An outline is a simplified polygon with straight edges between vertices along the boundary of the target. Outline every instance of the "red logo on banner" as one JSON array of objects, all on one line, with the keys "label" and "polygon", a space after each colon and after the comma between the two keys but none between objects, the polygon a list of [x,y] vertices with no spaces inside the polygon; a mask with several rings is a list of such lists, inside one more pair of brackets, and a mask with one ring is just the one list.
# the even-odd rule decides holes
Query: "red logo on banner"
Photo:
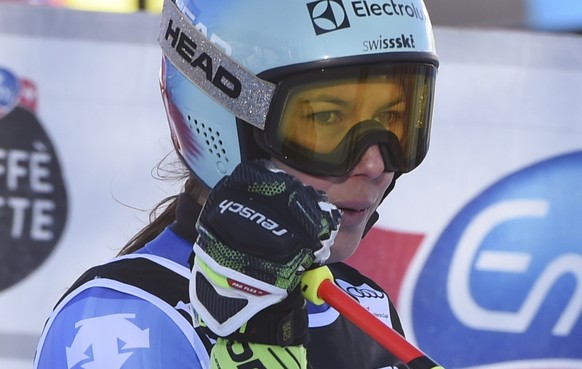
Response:
[{"label": "red logo on banner", "polygon": [[403,278],[409,265],[418,249],[425,235],[372,228],[363,240],[354,255],[349,258],[348,264],[356,268],[363,274],[371,278],[383,288],[389,295],[394,304],[398,305],[398,297]]}]

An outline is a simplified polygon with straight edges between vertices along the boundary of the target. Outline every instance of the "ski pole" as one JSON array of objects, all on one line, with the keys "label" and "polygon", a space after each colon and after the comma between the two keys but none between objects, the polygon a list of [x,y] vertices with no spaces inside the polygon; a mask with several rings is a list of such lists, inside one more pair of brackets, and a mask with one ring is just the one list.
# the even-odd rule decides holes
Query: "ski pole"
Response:
[{"label": "ski pole", "polygon": [[359,304],[349,295],[334,284],[331,272],[325,265],[318,268],[306,271],[302,277],[301,282],[302,292],[306,299],[317,305],[327,303],[370,336],[382,346],[406,364],[410,369],[444,369],[419,349],[409,342],[397,332],[386,325]]}]

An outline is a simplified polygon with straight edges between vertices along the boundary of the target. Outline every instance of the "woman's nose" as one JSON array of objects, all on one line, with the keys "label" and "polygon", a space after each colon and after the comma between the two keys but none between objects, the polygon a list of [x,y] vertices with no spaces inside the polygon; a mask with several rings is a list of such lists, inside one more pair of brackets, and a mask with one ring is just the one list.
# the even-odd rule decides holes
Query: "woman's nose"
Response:
[{"label": "woman's nose", "polygon": [[371,178],[376,178],[382,174],[385,169],[385,165],[383,157],[381,153],[378,145],[373,145],[368,148],[352,171],[352,175],[363,175],[367,176]]}]

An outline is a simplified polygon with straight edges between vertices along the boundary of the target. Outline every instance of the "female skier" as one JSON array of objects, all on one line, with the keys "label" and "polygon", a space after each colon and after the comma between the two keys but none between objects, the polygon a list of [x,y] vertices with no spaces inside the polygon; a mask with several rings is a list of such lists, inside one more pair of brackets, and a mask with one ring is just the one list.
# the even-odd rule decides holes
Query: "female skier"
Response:
[{"label": "female skier", "polygon": [[328,265],[338,286],[347,291],[366,288],[373,296],[358,302],[403,335],[396,309],[380,286],[342,262],[356,250],[362,238],[377,219],[376,209],[395,184],[397,177],[416,168],[427,154],[435,80],[438,64],[429,17],[422,0],[388,1],[309,0],[303,1],[273,0],[165,0],[159,38],[162,51],[161,89],[174,146],[188,173],[182,193],[159,204],[160,214],[130,241],[113,261],[94,267],[81,276],[57,304],[44,329],[35,358],[35,368],[380,368],[400,365],[399,361],[327,304],[319,306],[304,302],[299,282],[304,271],[322,264]]}]

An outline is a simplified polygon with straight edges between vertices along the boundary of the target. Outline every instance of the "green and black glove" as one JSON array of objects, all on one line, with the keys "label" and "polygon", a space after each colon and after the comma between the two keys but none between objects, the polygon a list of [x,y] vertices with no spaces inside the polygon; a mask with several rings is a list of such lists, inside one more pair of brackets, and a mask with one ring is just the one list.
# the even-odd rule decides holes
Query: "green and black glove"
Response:
[{"label": "green and black glove", "polygon": [[245,347],[260,350],[261,345],[286,347],[303,345],[307,338],[307,317],[304,300],[299,289],[299,284],[302,273],[314,264],[322,264],[330,256],[330,248],[338,230],[341,216],[339,210],[327,200],[325,193],[303,184],[296,178],[275,167],[270,161],[259,160],[241,164],[228,176],[222,179],[211,192],[197,223],[199,236],[194,246],[195,258],[190,288],[191,300],[200,322],[217,336],[227,340],[219,339],[214,351],[226,352],[234,347],[234,352],[246,352]]}]

